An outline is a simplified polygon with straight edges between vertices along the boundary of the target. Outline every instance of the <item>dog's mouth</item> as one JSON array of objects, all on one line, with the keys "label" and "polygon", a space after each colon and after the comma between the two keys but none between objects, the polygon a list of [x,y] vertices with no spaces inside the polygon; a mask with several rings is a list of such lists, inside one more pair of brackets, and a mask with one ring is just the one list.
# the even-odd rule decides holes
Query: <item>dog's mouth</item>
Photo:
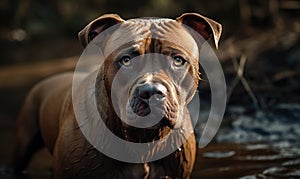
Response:
[{"label": "dog's mouth", "polygon": [[178,117],[178,111],[179,113],[178,106],[179,106],[176,102],[172,97],[171,92],[166,86],[159,83],[152,83],[148,84],[136,85],[138,87],[135,87],[129,98],[129,101],[126,109],[128,118],[134,123],[144,123],[147,128],[153,129],[162,127],[167,126],[171,128],[175,127]]},{"label": "dog's mouth", "polygon": [[140,99],[138,97],[134,96],[132,100],[130,100],[130,106],[133,112],[137,115],[141,117],[144,117],[150,114],[151,110],[148,102]]}]

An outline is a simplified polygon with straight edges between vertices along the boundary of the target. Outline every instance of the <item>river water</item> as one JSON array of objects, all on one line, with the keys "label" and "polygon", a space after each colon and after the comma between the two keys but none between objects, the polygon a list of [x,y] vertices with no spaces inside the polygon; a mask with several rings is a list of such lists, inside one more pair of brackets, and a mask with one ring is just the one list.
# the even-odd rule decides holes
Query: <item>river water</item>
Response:
[{"label": "river water", "polygon": [[203,149],[199,149],[195,170],[193,176],[195,178],[222,178],[220,177],[249,179],[256,178],[300,178],[300,104],[279,104],[265,111],[259,110],[248,114],[242,107],[228,107],[229,116],[223,120],[223,124],[213,142]]}]

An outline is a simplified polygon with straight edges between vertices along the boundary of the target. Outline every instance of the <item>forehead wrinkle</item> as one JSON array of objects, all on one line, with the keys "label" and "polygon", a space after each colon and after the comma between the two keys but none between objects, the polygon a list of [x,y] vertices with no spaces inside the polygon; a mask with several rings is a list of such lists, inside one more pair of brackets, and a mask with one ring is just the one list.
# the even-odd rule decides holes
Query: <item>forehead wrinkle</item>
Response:
[{"label": "forehead wrinkle", "polygon": [[185,44],[186,48],[190,49],[191,50],[196,43],[195,41],[189,32],[187,32],[185,28],[181,24],[174,20],[168,19],[162,19],[160,23],[154,24],[153,25],[153,38],[157,38],[169,41],[175,43],[175,42],[178,44]]},{"label": "forehead wrinkle", "polygon": [[[169,33],[164,34],[164,35],[162,38],[162,39],[171,43],[170,47],[175,47],[183,50],[189,53],[190,55],[197,56],[198,48],[198,47],[195,41],[190,34],[183,30],[177,30]],[[181,33],[179,32],[181,31]]]},{"label": "forehead wrinkle", "polygon": [[117,48],[124,44],[130,44],[132,45],[141,43],[141,41],[143,41],[145,35],[149,34],[150,33],[148,29],[151,28],[146,23],[131,21],[133,20],[129,20],[124,22],[123,22],[118,29],[114,32],[112,34],[108,40],[105,47],[104,53],[106,56],[113,52]]},{"label": "forehead wrinkle", "polygon": [[166,46],[175,47],[177,48],[175,49],[179,49],[186,52],[190,55],[196,58],[198,57],[198,47],[196,42],[189,32],[179,23],[177,21],[170,19],[160,19],[159,23],[156,23],[152,24],[152,38],[155,38],[162,41],[169,42],[168,44],[166,43],[160,43],[164,45]]},{"label": "forehead wrinkle", "polygon": [[[125,43],[132,42],[132,45],[135,45],[136,48],[139,48],[140,53],[144,51],[150,47],[150,43],[154,43],[153,39],[163,40],[171,42],[185,51],[189,52],[190,55],[197,57],[198,55],[198,48],[196,43],[192,36],[186,30],[182,25],[175,20],[162,18],[154,19],[131,19],[122,23],[120,27],[112,34],[108,41],[104,54],[109,54],[116,49],[115,48]],[[152,39],[150,42],[149,39],[150,38]]]}]

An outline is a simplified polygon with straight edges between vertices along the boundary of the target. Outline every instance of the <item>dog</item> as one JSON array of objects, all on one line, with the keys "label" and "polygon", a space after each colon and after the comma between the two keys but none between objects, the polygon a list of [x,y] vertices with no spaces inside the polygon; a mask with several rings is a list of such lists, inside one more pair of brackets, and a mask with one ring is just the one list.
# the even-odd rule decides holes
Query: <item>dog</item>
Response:
[{"label": "dog", "polygon": [[[201,44],[205,42],[198,39],[195,33],[200,34],[205,41],[212,37],[217,49],[222,29],[220,24],[206,17],[196,13],[185,13],[174,20],[165,18],[142,18],[123,20],[118,14],[105,14],[89,23],[79,34],[79,39],[84,48],[89,46],[95,39],[105,56],[104,64],[97,70],[95,87],[95,91],[84,88],[84,84],[78,89],[79,96],[83,96],[82,102],[84,107],[89,102],[89,98],[83,98],[94,94],[98,111],[106,127],[115,135],[125,141],[137,143],[144,143],[156,141],[166,137],[171,131],[188,129],[189,134],[182,144],[172,153],[160,159],[144,162],[128,162],[118,160],[104,154],[88,141],[82,131],[75,114],[74,101],[78,96],[72,96],[73,73],[60,74],[46,79],[36,85],[29,93],[21,110],[17,124],[17,141],[13,164],[15,173],[25,169],[35,151],[44,146],[48,148],[54,159],[53,170],[54,178],[86,177],[91,178],[189,178],[193,169],[196,155],[196,143],[192,125],[187,106],[195,94],[198,85],[199,75],[199,65],[198,61]],[[159,121],[155,121],[157,117],[149,118],[150,124],[145,120],[148,115],[155,112],[162,117]],[[82,83],[90,83],[88,76]],[[103,33],[112,27],[116,27],[107,33]],[[178,138],[174,137],[172,144],[176,142]],[[99,136],[106,134],[96,131]],[[133,65],[138,70],[132,71]],[[123,44],[124,39],[129,41]],[[118,76],[117,82],[113,80]],[[156,155],[154,150],[150,153]],[[112,89],[117,92],[113,94]]]}]

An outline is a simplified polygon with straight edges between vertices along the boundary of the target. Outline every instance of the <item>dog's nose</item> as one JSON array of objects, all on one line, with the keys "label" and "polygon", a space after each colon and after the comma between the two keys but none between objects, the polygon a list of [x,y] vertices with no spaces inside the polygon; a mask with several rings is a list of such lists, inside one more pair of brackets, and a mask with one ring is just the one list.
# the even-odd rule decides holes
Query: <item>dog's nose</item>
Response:
[{"label": "dog's nose", "polygon": [[138,97],[142,99],[147,100],[154,96],[154,100],[158,101],[162,101],[165,98],[167,91],[166,87],[161,84],[157,83],[155,84],[146,84],[139,86],[137,90],[138,94]]}]

